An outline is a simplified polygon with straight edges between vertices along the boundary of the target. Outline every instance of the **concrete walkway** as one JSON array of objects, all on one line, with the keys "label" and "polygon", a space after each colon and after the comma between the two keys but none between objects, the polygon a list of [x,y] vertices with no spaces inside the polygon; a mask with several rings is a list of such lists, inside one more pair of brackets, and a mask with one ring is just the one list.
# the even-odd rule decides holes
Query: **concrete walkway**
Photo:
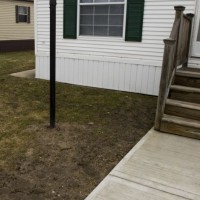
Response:
[{"label": "concrete walkway", "polygon": [[200,200],[200,140],[191,139],[179,136],[157,132],[152,129],[147,134],[122,160],[88,197],[85,200],[188,200],[186,199],[195,200]]},{"label": "concrete walkway", "polygon": [[9,74],[12,76],[23,78],[35,78],[35,69],[31,69],[33,70],[28,70],[20,72]]}]

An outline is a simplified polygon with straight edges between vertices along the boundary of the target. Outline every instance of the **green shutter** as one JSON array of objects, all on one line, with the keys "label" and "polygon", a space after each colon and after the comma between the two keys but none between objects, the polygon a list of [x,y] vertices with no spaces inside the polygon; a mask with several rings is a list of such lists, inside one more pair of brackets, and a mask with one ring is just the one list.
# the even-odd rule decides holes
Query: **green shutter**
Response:
[{"label": "green shutter", "polygon": [[18,6],[16,4],[15,9],[15,13],[16,19],[16,23],[19,23],[19,17],[18,10]]},{"label": "green shutter", "polygon": [[64,23],[63,30],[64,38],[69,38],[76,39],[77,23],[77,0],[64,0]]},{"label": "green shutter", "polygon": [[28,16],[27,23],[31,23],[30,14],[31,10],[30,12],[30,7],[28,7]]},{"label": "green shutter", "polygon": [[144,0],[127,0],[127,10],[126,29],[125,40],[128,41],[142,41],[142,35],[143,23],[144,5]]}]

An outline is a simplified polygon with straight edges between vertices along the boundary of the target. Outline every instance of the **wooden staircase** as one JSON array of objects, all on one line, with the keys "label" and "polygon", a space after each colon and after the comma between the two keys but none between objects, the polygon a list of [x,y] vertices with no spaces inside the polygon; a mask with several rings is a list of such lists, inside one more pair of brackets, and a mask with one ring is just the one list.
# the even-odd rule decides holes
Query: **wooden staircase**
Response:
[{"label": "wooden staircase", "polygon": [[185,8],[181,6],[175,7],[176,13],[175,21],[172,30],[171,34],[169,39],[164,40],[165,46],[163,61],[162,71],[160,85],[160,89],[158,99],[155,122],[155,129],[160,131],[179,135],[193,138],[200,139],[200,69],[193,68],[191,67],[187,67],[189,50],[192,21],[193,14],[184,15],[183,12]]},{"label": "wooden staircase", "polygon": [[166,100],[164,112],[161,122],[160,131],[186,136],[194,138],[200,139],[200,70],[196,70],[188,68],[181,70],[183,69],[177,70],[175,75],[174,82],[170,87],[169,94]]}]

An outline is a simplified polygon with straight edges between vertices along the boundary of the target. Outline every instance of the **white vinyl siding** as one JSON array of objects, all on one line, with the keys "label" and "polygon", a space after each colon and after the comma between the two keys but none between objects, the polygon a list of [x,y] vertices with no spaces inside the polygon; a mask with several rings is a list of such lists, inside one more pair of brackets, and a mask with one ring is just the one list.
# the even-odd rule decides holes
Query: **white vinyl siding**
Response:
[{"label": "white vinyl siding", "polygon": [[[186,12],[194,13],[195,0],[169,0],[165,1],[161,0],[146,0],[145,3],[144,16],[143,33],[142,42],[125,42],[123,38],[117,39],[103,38],[86,37],[78,37],[78,39],[63,39],[63,0],[57,0],[57,53],[62,54],[70,54],[87,55],[113,57],[128,59],[140,60],[152,62],[152,64],[160,66],[162,62],[163,48],[163,39],[168,38],[174,19],[175,14],[174,7],[176,5],[182,5],[186,7]],[[36,0],[37,28],[37,45],[36,43],[37,52],[47,53],[49,49],[49,2],[45,0]]]},{"label": "white vinyl siding", "polygon": [[[185,13],[194,13],[195,7],[195,0],[145,0],[144,17],[142,42],[125,42],[124,38],[80,36],[76,39],[63,39],[63,0],[57,0],[57,25],[56,29],[57,35],[57,57],[56,80],[60,82],[82,85],[103,88],[140,93],[144,94],[157,95],[158,93],[163,54],[164,45],[162,40],[169,37],[175,16],[174,5],[182,5],[186,7]],[[36,0],[36,31],[36,78],[49,79],[49,2],[45,0]],[[79,24],[77,20],[77,28],[79,32]],[[79,6],[77,9],[79,14]]]}]

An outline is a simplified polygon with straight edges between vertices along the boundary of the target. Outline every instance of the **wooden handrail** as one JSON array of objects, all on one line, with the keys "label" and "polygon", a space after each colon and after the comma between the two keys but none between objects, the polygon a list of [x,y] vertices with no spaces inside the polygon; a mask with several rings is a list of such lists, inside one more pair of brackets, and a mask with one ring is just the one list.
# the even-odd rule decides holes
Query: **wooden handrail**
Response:
[{"label": "wooden handrail", "polygon": [[[165,47],[164,52],[162,69],[161,76],[160,84],[159,93],[157,104],[156,114],[155,125],[154,125],[156,130],[159,130],[160,128],[161,120],[164,112],[166,99],[167,99],[168,83],[169,83],[170,69],[174,62],[174,56],[175,46],[176,40],[170,39],[166,39],[165,41],[164,39]],[[171,57],[171,59],[168,58]]]},{"label": "wooden handrail", "polygon": [[155,121],[155,126],[154,126],[156,130],[160,130],[161,121],[164,113],[165,108],[165,104],[168,97],[170,87],[173,82],[177,67],[180,65],[182,65],[186,66],[188,61],[188,57],[190,44],[190,40],[192,23],[193,14],[186,14],[188,15],[182,14],[186,7],[180,6],[175,6],[176,14],[174,22],[170,36],[170,38],[164,40],[165,48],[164,46],[164,51],[162,67],[161,78],[160,83],[159,94],[157,103],[157,107]]}]

